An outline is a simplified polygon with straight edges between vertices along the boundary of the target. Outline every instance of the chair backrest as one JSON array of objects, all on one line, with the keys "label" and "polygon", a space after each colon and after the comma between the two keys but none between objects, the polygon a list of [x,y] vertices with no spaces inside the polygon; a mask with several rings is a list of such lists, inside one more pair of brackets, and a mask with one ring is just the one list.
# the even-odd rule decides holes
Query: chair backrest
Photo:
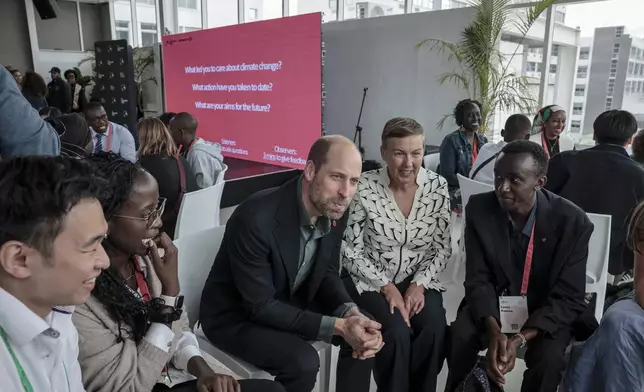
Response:
[{"label": "chair backrest", "polygon": [[594,225],[594,229],[589,244],[589,253],[587,263],[587,279],[588,283],[597,283],[603,280],[607,280],[610,249],[611,225],[611,216],[598,214],[587,213],[588,217]]},{"label": "chair backrest", "polygon": [[477,194],[493,191],[494,187],[490,184],[479,182],[458,174],[457,176],[461,193],[461,198],[464,211],[465,207],[471,196]]},{"label": "chair backrest", "polygon": [[225,173],[227,172],[228,168],[228,166],[227,165],[222,163],[222,167],[223,167],[222,171],[219,172],[217,177],[216,182],[217,183],[223,182],[225,179]]},{"label": "chair backrest", "polygon": [[432,153],[434,154],[425,155],[423,160],[424,162],[424,166],[425,168],[430,170],[436,172],[439,164],[440,162],[440,154],[438,153]]},{"label": "chair backrest", "polygon": [[178,239],[186,235],[219,226],[220,222],[220,204],[223,191],[225,185],[225,181],[207,188],[185,194],[182,201],[177,220],[175,231],[175,239]]},{"label": "chair backrest", "polygon": [[175,246],[178,248],[178,273],[181,290],[184,296],[184,304],[187,311],[191,327],[199,319],[199,310],[202,291],[215,258],[220,248],[225,230],[225,226],[219,226],[191,234],[174,241]]}]

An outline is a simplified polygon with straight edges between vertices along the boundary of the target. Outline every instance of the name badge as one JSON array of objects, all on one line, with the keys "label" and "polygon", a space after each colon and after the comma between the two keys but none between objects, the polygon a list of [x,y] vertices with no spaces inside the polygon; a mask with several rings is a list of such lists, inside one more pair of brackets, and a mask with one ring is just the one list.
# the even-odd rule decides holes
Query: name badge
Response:
[{"label": "name badge", "polygon": [[503,296],[499,298],[501,330],[502,333],[519,333],[527,320],[529,315],[528,312],[527,300],[525,296]]}]

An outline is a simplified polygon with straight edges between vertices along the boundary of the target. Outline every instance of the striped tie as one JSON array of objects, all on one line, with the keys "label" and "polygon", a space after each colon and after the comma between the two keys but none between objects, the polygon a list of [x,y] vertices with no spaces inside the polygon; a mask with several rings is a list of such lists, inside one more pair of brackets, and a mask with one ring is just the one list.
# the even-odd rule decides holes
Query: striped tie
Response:
[{"label": "striped tie", "polygon": [[104,134],[98,133],[96,133],[97,137],[97,141],[96,144],[94,148],[94,153],[102,152],[103,150],[102,139],[104,136]]}]

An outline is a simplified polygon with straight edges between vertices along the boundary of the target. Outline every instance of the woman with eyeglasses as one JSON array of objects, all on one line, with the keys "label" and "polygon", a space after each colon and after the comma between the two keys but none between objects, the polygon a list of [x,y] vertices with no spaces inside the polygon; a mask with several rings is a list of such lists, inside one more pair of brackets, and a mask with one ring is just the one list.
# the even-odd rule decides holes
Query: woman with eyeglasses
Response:
[{"label": "woman with eyeglasses", "polygon": [[232,377],[215,373],[201,356],[197,340],[188,325],[188,316],[183,308],[178,276],[178,253],[170,238],[160,230],[162,226],[161,218],[165,205],[165,199],[159,197],[157,180],[140,166],[124,159],[113,153],[99,153],[87,159],[95,164],[99,174],[109,184],[101,200],[110,233],[102,243],[110,259],[110,267],[97,278],[90,298],[85,304],[76,308],[73,319],[79,334],[79,357],[85,389],[90,392],[130,391],[134,392],[163,391],[214,391],[218,392],[283,391],[280,385],[270,381],[250,380],[237,382]]}]

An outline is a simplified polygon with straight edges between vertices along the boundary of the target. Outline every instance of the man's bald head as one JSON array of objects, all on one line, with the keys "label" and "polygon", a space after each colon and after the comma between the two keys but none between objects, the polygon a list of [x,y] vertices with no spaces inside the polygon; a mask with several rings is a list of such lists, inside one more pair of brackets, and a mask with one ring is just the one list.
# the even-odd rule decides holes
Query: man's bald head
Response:
[{"label": "man's bald head", "polygon": [[328,136],[324,136],[316,140],[311,147],[306,161],[312,161],[317,171],[327,162],[330,150],[335,147],[345,150],[350,154],[355,153],[360,158],[360,153],[353,142],[344,136],[340,135],[330,135]]},{"label": "man's bald head", "polygon": [[177,130],[181,130],[190,134],[195,135],[197,130],[198,125],[198,121],[194,116],[186,112],[182,112],[175,115],[170,122],[170,127]]}]

